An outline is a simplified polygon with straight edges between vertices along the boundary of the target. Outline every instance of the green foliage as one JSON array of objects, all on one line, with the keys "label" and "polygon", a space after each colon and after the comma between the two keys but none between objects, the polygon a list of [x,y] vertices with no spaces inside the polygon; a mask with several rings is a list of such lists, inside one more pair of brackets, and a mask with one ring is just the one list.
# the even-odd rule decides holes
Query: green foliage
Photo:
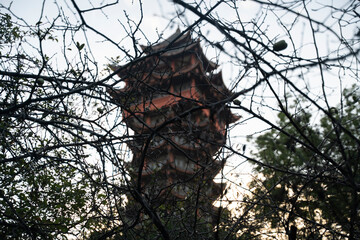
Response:
[{"label": "green foliage", "polygon": [[[60,95],[66,91],[65,84],[54,78],[43,78],[36,75],[29,77],[23,77],[22,72],[31,75],[30,69],[36,69],[41,60],[20,53],[22,49],[19,42],[27,34],[11,20],[10,15],[0,13],[0,46],[2,51],[7,53],[2,55],[1,70],[10,73],[15,72],[19,75],[9,74],[1,75],[0,84],[0,239],[66,239],[82,230],[85,237],[90,229],[83,229],[85,223],[98,213],[89,206],[104,206],[109,202],[103,197],[96,197],[103,191],[102,186],[94,184],[97,177],[97,171],[95,165],[85,163],[87,156],[83,142],[85,136],[78,119],[82,116],[76,114],[76,109],[73,104],[76,100],[75,96],[64,97]],[[45,31],[51,42],[55,40],[49,31]],[[44,54],[44,60],[49,59]],[[45,63],[42,68],[48,68]],[[35,37],[30,34],[29,38]]]},{"label": "green foliage", "polygon": [[[214,239],[217,235],[219,239],[223,239],[228,236],[228,239],[234,239],[235,234],[228,230],[233,223],[231,219],[231,213],[226,209],[196,209],[196,204],[194,199],[181,200],[168,198],[165,202],[154,206],[153,210],[159,217],[163,226],[168,233],[171,239],[185,240],[194,239]],[[128,224],[136,223],[135,227],[122,232],[115,239],[163,239],[161,233],[152,220],[146,213],[142,211],[140,206],[133,201],[131,197],[129,197],[130,202],[126,207]],[[219,217],[219,224],[215,222],[217,217]]]},{"label": "green foliage", "polygon": [[88,196],[85,190],[87,183],[76,179],[76,173],[74,169],[65,164],[58,164],[52,167],[44,164],[46,162],[22,159],[16,162],[6,164],[2,164],[0,168],[1,181],[0,216],[2,223],[0,226],[0,236],[4,239],[22,239],[27,238],[56,239],[68,232],[80,219],[85,217],[86,209],[85,203]]},{"label": "green foliage", "polygon": [[11,43],[16,40],[21,38],[22,34],[23,34],[20,30],[18,26],[15,26],[11,19],[11,17],[9,14],[5,14],[1,13],[0,14],[0,48],[4,47],[1,44],[4,44]]},{"label": "green foliage", "polygon": [[354,86],[344,91],[344,98],[343,105],[329,110],[328,114],[321,117],[319,125],[311,126],[312,117],[310,113],[303,110],[292,115],[282,112],[278,116],[278,125],[281,131],[274,129],[258,137],[255,142],[258,149],[256,157],[262,161],[265,165],[255,165],[255,171],[259,177],[251,182],[252,195],[246,200],[249,204],[256,203],[252,211],[256,219],[263,221],[259,228],[253,230],[253,234],[275,232],[289,235],[291,226],[297,226],[297,239],[317,239],[321,236],[331,239],[341,239],[346,235],[351,237],[360,236],[359,211],[359,191],[360,175],[359,171],[360,163],[359,147],[360,125],[359,115],[360,107],[358,103],[359,94],[358,89]]}]

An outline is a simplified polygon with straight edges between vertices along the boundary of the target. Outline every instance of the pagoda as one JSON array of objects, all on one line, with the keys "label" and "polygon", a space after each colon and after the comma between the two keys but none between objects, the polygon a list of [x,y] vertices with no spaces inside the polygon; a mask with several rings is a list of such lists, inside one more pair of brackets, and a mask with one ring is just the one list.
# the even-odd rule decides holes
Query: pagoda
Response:
[{"label": "pagoda", "polygon": [[112,66],[112,68],[125,83],[125,87],[121,89],[107,89],[114,102],[121,106],[123,120],[132,131],[128,145],[133,154],[132,161],[128,163],[127,168],[135,184],[154,209],[159,209],[164,205],[168,212],[185,211],[190,208],[195,212],[198,218],[205,217],[213,219],[217,210],[212,203],[223,193],[224,185],[214,182],[214,178],[225,164],[217,154],[226,141],[227,126],[240,118],[232,113],[225,104],[231,93],[224,84],[221,72],[216,72],[218,65],[207,59],[202,50],[199,40],[193,40],[190,31],[182,32],[178,29],[173,35],[161,42],[151,46],[141,46],[144,53],[142,57],[125,66]]}]

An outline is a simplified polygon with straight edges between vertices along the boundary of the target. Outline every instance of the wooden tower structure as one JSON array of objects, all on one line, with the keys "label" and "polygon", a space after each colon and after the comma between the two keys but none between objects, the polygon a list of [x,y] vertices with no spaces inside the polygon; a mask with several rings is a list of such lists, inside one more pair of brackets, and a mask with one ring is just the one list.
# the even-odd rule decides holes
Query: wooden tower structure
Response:
[{"label": "wooden tower structure", "polygon": [[112,89],[108,90],[113,100],[121,106],[125,124],[134,132],[128,145],[133,154],[133,159],[128,165],[128,169],[132,177],[155,209],[161,205],[174,206],[172,211],[187,209],[191,204],[198,216],[213,215],[214,211],[213,202],[221,195],[223,188],[220,183],[215,183],[213,180],[223,166],[223,162],[214,156],[225,143],[227,126],[238,120],[237,116],[231,113],[225,104],[228,97],[232,94],[224,85],[221,72],[214,73],[217,64],[207,59],[203,52],[199,40],[192,40],[190,32],[181,33],[178,29],[173,35],[158,44],[150,46],[141,46],[145,55],[140,59],[136,59],[133,64],[125,66],[113,66],[113,69],[125,83],[125,87],[118,90]]}]

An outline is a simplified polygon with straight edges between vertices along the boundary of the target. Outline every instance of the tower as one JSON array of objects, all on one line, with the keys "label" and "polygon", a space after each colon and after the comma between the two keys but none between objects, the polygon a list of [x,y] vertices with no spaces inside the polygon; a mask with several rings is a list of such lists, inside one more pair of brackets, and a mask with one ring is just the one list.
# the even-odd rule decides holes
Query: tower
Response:
[{"label": "tower", "polygon": [[125,87],[119,90],[109,89],[108,91],[114,101],[118,103],[122,109],[123,119],[128,127],[133,131],[132,139],[127,143],[133,154],[133,159],[128,165],[129,172],[141,191],[154,209],[165,209],[166,214],[171,214],[188,212],[193,213],[194,219],[203,219],[206,223],[214,220],[217,212],[212,203],[223,193],[223,186],[213,180],[223,166],[223,161],[214,156],[226,142],[226,131],[228,125],[236,121],[238,117],[230,112],[225,103],[232,93],[224,85],[221,72],[214,74],[217,64],[207,59],[203,52],[199,40],[192,40],[190,32],[181,33],[178,29],[174,34],[162,42],[152,46],[141,46],[145,54],[143,58],[135,60],[133,64],[123,67],[113,66],[113,69],[125,83]]}]

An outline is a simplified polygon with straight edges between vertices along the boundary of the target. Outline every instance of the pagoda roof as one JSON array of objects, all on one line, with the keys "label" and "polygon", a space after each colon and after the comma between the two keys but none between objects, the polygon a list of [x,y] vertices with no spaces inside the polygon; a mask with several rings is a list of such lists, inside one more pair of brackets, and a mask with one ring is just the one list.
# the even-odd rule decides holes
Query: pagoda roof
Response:
[{"label": "pagoda roof", "polygon": [[218,66],[217,64],[207,59],[201,48],[199,39],[195,40],[191,39],[191,31],[184,32],[186,33],[181,32],[179,27],[174,34],[173,34],[162,42],[159,43],[152,46],[146,46],[140,45],[145,54],[149,54],[163,51],[160,57],[174,57],[183,54],[192,50],[196,51],[199,58],[201,62],[209,67],[206,67],[209,72],[217,68]]},{"label": "pagoda roof", "polygon": [[[221,72],[215,74],[209,75],[202,74],[196,73],[196,69],[203,70],[198,62],[196,64],[185,67],[178,71],[174,73],[162,73],[154,72],[151,74],[153,78],[147,84],[167,79],[174,81],[178,78],[190,74],[199,79],[197,86],[199,90],[203,92],[208,100],[212,99],[215,101],[221,100],[227,97],[232,95],[232,92],[225,86],[223,81]],[[152,107],[150,106],[149,110],[157,110],[162,107],[156,103],[159,101],[164,102],[163,98],[169,100],[165,103],[175,103],[183,98],[179,98],[175,92],[174,95],[168,95],[156,98],[151,100],[152,104]],[[138,89],[131,88],[129,85],[122,89],[107,89],[107,92],[111,95],[113,99],[120,99],[122,97],[126,98],[128,91],[138,92]],[[190,90],[183,90],[181,97],[201,97],[196,95],[191,95],[187,96],[187,92]],[[138,103],[139,109],[143,109],[143,103]]]},{"label": "pagoda roof", "polygon": [[162,42],[159,43],[151,46],[147,46],[141,45],[140,46],[145,53],[149,53],[156,52],[162,50],[168,50],[165,48],[172,48],[180,46],[189,45],[192,41],[190,31],[188,31],[184,33],[181,32],[179,28],[177,28],[176,32]]},{"label": "pagoda roof", "polygon": [[[191,37],[191,33],[192,32],[188,31],[184,33],[177,29],[175,33],[168,38],[163,41],[157,44],[151,46],[147,46],[141,45],[140,46],[145,54],[151,57],[144,57],[144,60],[138,61],[134,64],[130,64],[127,66],[110,65],[110,67],[114,72],[122,68],[117,74],[122,78],[133,78],[135,75],[150,74],[160,75],[156,71],[157,69],[153,67],[155,62],[162,58],[173,58],[189,53],[195,53],[199,60],[198,62],[202,64],[205,71],[208,72],[215,70],[218,66],[217,64],[207,59],[201,48],[199,40],[193,40]],[[158,52],[160,53],[155,58],[151,55]],[[189,68],[193,68],[190,65]],[[149,65],[150,67],[146,66]]]}]

